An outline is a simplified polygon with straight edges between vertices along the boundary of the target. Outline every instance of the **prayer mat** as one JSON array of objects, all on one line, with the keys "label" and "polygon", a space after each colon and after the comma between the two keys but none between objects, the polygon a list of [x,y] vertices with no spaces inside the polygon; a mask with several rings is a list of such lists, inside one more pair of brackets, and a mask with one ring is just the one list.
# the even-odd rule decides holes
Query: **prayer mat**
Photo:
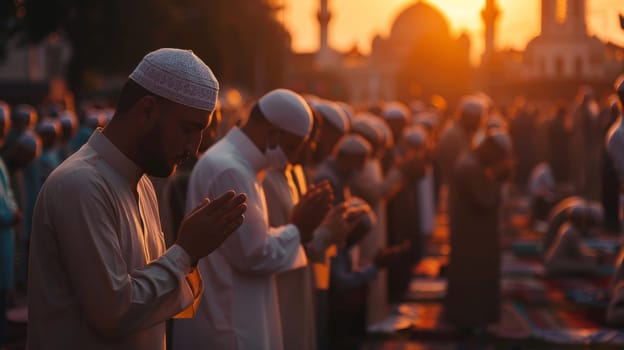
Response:
[{"label": "prayer mat", "polygon": [[443,300],[446,294],[447,282],[446,278],[415,278],[411,280],[405,299],[408,301],[421,301],[419,302],[438,301]]}]

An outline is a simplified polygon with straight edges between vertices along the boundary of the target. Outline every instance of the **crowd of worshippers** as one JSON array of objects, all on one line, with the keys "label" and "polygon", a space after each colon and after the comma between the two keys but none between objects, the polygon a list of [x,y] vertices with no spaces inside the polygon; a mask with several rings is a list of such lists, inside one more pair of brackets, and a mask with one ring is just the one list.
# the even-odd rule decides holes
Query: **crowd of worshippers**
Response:
[{"label": "crowd of worshippers", "polygon": [[[620,232],[619,191],[624,165],[617,162],[624,149],[624,130],[617,134],[624,90],[600,103],[587,88],[581,90],[578,101],[536,104],[519,99],[503,106],[480,92],[461,98],[456,109],[448,111],[427,103],[380,102],[352,105],[278,88],[249,101],[232,103],[226,94],[218,98],[219,81],[199,57],[187,50],[161,49],[144,56],[119,93],[116,110],[87,105],[78,111],[71,104],[50,106],[0,105],[0,138],[2,142],[0,177],[0,349],[6,337],[6,310],[15,285],[28,286],[28,348],[33,349],[164,349],[166,343],[173,349],[357,349],[368,332],[389,332],[409,327],[417,315],[398,307],[409,287],[413,267],[419,262],[434,231],[438,210],[448,211],[451,247],[444,318],[459,329],[481,329],[500,320],[501,212],[512,191],[530,196],[532,225],[545,231],[544,263],[548,274],[592,274],[601,258],[586,250],[581,239],[604,229]],[[614,281],[610,321],[624,323],[624,286]],[[175,317],[166,333],[164,322]]]}]

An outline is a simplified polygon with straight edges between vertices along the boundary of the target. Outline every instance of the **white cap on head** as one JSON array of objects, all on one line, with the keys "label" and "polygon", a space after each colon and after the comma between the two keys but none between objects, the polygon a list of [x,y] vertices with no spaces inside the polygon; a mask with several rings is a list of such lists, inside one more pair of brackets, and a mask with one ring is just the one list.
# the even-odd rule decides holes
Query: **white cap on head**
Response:
[{"label": "white cap on head", "polygon": [[341,132],[345,134],[349,132],[351,127],[349,118],[346,115],[342,108],[337,104],[333,102],[329,101],[319,101],[312,106],[320,113],[324,120],[328,122]]},{"label": "white cap on head", "polygon": [[391,102],[384,105],[384,108],[382,113],[382,117],[387,120],[393,120],[398,119],[402,120],[407,121],[409,115],[409,111],[406,106],[399,102]]},{"label": "white cap on head", "polygon": [[411,126],[413,127],[406,128],[403,133],[403,138],[406,143],[410,146],[418,149],[422,148],[426,145],[427,139],[427,133],[425,129],[421,126]]},{"label": "white cap on head", "polygon": [[354,118],[355,112],[352,107],[348,104],[344,102],[339,102],[341,101],[337,102],[336,102],[341,108],[345,114],[348,119],[350,124],[352,123]]},{"label": "white cap on head", "polygon": [[355,134],[350,134],[344,136],[340,139],[335,147],[335,149],[338,154],[357,155],[367,155],[371,153],[372,148],[370,144],[366,139],[359,135]]},{"label": "white cap on head", "polygon": [[382,144],[384,140],[384,136],[381,131],[373,120],[377,118],[371,114],[367,113],[360,113],[352,123],[352,131],[362,136],[371,142],[377,145]]},{"label": "white cap on head", "polygon": [[474,96],[467,96],[462,99],[460,107],[460,114],[463,115],[479,116],[483,116],[485,110],[483,102],[481,98]]},{"label": "white cap on head", "polygon": [[147,90],[159,96],[179,104],[198,109],[212,112],[215,108],[219,87],[219,83],[210,68],[197,56],[192,51],[170,48],[163,48],[147,54],[128,77]]},{"label": "white cap on head", "polygon": [[266,94],[259,99],[258,106],[261,111],[268,121],[276,127],[301,137],[306,137],[312,129],[312,113],[309,106],[302,96],[292,91],[285,89],[276,89]]},{"label": "white cap on head", "polygon": [[490,139],[496,143],[505,153],[511,154],[512,150],[512,141],[510,137],[503,129],[499,128],[491,128],[486,130],[479,130],[475,135],[473,139],[473,144],[474,148],[479,147],[485,140]]},{"label": "white cap on head", "polygon": [[390,148],[394,143],[393,135],[391,130],[387,123],[381,119],[377,117],[373,117],[369,120],[380,132],[382,138],[382,142],[385,147]]}]

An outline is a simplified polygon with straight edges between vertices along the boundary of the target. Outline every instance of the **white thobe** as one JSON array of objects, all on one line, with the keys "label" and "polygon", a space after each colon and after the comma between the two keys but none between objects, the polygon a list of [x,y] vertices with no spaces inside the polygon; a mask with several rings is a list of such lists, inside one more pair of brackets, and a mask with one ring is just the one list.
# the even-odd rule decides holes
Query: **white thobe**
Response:
[{"label": "white thobe", "polygon": [[266,200],[258,176],[269,165],[264,155],[242,131],[235,127],[221,140],[204,153],[192,171],[187,196],[187,211],[206,197],[215,198],[230,189],[247,194],[247,208],[244,221],[240,228],[231,236],[212,254],[200,260],[199,266],[204,284],[205,299],[200,304],[194,319],[174,321],[173,348],[177,350],[190,349],[257,349],[278,350],[283,349],[280,316],[274,274],[306,265],[307,259],[301,243],[298,229],[292,224],[270,229],[268,222]]},{"label": "white thobe", "polygon": [[[316,350],[315,297],[315,288],[313,283],[312,266],[307,265],[300,268],[279,273],[276,277],[276,281],[282,328],[283,343],[284,349]],[[287,224],[293,207],[299,200],[299,191],[294,183],[292,167],[288,166],[284,172],[273,168],[267,171],[263,181],[263,186],[266,196],[270,226],[279,226]]]},{"label": "white thobe", "polygon": [[157,201],[151,182],[133,162],[125,156],[98,130],[83,147],[52,172],[42,187],[34,212],[30,260],[28,302],[29,306],[28,349],[165,349],[165,321],[194,303],[201,295],[201,283],[197,269],[191,269],[189,255],[180,247],[175,245],[165,252],[165,244],[160,225]]},{"label": "white thobe", "polygon": [[[358,265],[362,267],[371,265],[380,248],[386,247],[387,239],[386,202],[387,198],[397,193],[403,183],[403,176],[396,168],[392,168],[384,178],[382,174],[380,161],[374,157],[366,161],[363,171],[358,172],[351,181],[351,191],[354,196],[365,199],[376,214],[377,220],[368,235],[363,238],[359,245]],[[390,314],[390,307],[387,300],[387,278],[386,271],[380,271],[376,279],[371,282],[367,298],[367,322],[369,326],[386,319]]]}]

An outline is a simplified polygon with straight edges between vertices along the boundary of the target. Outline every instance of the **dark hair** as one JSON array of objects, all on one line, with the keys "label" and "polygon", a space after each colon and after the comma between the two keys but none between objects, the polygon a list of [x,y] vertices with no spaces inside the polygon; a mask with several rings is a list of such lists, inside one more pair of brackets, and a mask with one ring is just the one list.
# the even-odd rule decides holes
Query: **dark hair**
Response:
[{"label": "dark hair", "polygon": [[267,118],[260,108],[258,102],[255,102],[250,112],[249,118],[247,124],[252,123],[267,123],[272,125]]},{"label": "dark hair", "polygon": [[122,88],[117,103],[116,114],[122,114],[130,110],[142,97],[147,96],[153,96],[160,100],[165,101],[167,100],[149,91],[134,81],[129,78]]}]

